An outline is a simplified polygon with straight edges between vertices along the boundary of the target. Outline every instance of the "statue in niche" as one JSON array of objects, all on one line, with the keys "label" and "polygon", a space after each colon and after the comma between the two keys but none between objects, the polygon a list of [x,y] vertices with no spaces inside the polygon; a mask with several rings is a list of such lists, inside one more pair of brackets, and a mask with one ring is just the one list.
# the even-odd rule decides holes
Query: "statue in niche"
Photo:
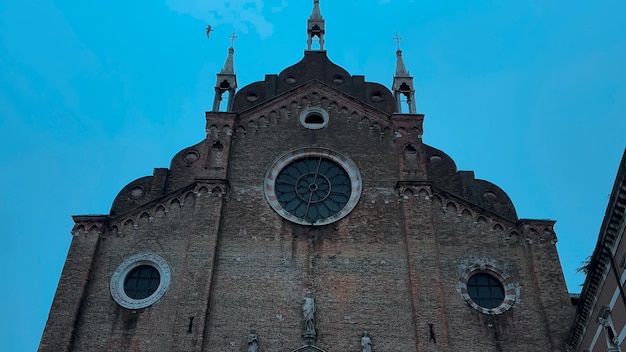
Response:
[{"label": "statue in niche", "polygon": [[308,291],[304,299],[302,308],[303,310],[304,321],[305,331],[305,335],[309,335],[314,336],[315,334],[314,320],[315,308],[315,303],[311,293]]},{"label": "statue in niche", "polygon": [[258,352],[258,337],[256,332],[253,328],[248,336],[248,352]]},{"label": "statue in niche", "polygon": [[361,338],[361,342],[362,348],[363,346],[362,352],[372,352],[372,342],[370,337],[369,336],[367,331],[364,331]]}]

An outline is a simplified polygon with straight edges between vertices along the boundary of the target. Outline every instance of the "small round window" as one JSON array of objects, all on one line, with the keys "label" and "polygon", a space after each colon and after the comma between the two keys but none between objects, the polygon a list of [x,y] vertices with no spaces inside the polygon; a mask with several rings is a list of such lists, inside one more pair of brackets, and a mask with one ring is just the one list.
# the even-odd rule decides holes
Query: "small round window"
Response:
[{"label": "small round window", "polygon": [[467,290],[470,298],[480,306],[489,309],[495,308],[501,305],[504,300],[504,289],[500,281],[490,274],[484,273],[479,273],[471,276],[467,283]]},{"label": "small round window", "polygon": [[485,314],[501,314],[512,308],[519,296],[519,285],[508,281],[505,273],[494,265],[482,262],[470,265],[463,268],[458,287],[458,291],[469,306]]},{"label": "small round window", "polygon": [[308,129],[320,129],[324,127],[328,124],[329,120],[329,116],[327,111],[320,107],[311,107],[303,110],[300,115],[300,121],[303,126]]},{"label": "small round window", "polygon": [[123,261],[112,275],[110,285],[110,291],[114,300],[124,308],[133,309],[139,309],[147,307],[158,301],[166,292],[170,284],[171,276],[169,267],[163,258],[155,254],[149,253],[141,253],[132,256]]}]

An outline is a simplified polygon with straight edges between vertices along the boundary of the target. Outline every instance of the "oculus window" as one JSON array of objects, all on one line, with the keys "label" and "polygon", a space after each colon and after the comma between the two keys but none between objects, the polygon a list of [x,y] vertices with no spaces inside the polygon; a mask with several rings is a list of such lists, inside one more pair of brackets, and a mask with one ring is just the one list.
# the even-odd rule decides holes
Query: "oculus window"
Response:
[{"label": "oculus window", "polygon": [[128,309],[139,309],[147,307],[155,303],[160,300],[169,288],[171,277],[170,269],[166,261],[161,257],[152,253],[139,253],[125,259],[118,267],[111,277],[110,286],[110,292],[114,300],[121,306]]},{"label": "oculus window", "polygon": [[316,130],[324,128],[328,124],[330,119],[328,112],[324,109],[318,106],[310,107],[303,110],[300,115],[300,122],[304,128]]},{"label": "oculus window", "polygon": [[484,314],[495,315],[502,314],[512,308],[519,299],[520,289],[519,283],[511,282],[507,274],[497,266],[495,260],[486,258],[481,258],[473,263],[469,262],[462,263],[461,272],[457,289],[461,296],[470,307]]}]

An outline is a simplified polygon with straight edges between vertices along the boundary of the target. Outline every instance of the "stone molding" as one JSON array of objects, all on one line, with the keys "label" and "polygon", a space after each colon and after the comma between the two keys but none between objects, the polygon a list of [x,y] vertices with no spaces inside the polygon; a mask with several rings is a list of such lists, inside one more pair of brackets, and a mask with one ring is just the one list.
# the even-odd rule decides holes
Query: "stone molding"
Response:
[{"label": "stone molding", "polygon": [[487,225],[490,233],[500,231],[504,234],[503,241],[507,243],[519,243],[524,245],[548,243],[554,245],[556,241],[556,235],[553,228],[556,221],[550,220],[521,219],[514,222],[472,203],[465,199],[444,191],[426,181],[399,181],[396,186],[398,194],[398,202],[406,202],[414,200],[431,202],[435,200],[442,204],[441,211],[445,213],[452,212],[460,219],[466,218],[470,220],[473,227],[482,224]]},{"label": "stone molding", "polygon": [[[457,287],[457,291],[467,303],[471,307],[484,314],[491,315],[498,315],[502,314],[513,307],[519,300],[521,290],[518,282],[509,282],[509,278],[504,269],[500,267],[496,260],[485,258],[473,258],[465,261],[460,265],[459,270],[461,273]],[[471,276],[479,273],[485,273],[491,275],[501,282],[504,292],[504,300],[498,307],[492,308],[486,308],[478,305],[470,296],[467,289],[467,284]]]},{"label": "stone molding", "polygon": [[570,349],[577,350],[582,340],[587,327],[592,320],[592,316],[600,293],[604,284],[607,274],[611,268],[611,262],[621,238],[626,230],[626,151],[622,158],[600,230],[597,243],[590,261],[587,274],[579,300],[574,321],[568,343]]},{"label": "stone molding", "polygon": [[125,235],[120,229],[129,226],[135,229],[139,228],[140,219],[147,218],[149,222],[153,222],[156,218],[161,217],[168,213],[174,207],[184,208],[185,204],[185,199],[190,196],[197,198],[202,197],[214,197],[223,198],[227,193],[229,189],[229,185],[227,180],[217,179],[198,179],[193,184],[166,195],[126,213],[112,218],[108,215],[79,215],[73,216],[75,223],[72,229],[72,235],[76,236],[80,234],[94,234],[101,235],[106,232],[112,232],[119,236]]}]

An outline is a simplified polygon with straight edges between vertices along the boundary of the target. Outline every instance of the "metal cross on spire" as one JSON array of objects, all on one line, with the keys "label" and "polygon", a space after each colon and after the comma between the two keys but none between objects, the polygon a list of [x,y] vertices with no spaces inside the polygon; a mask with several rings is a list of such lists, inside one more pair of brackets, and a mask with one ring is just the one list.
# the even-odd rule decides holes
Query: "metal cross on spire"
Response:
[{"label": "metal cross on spire", "polygon": [[234,30],[229,37],[231,41],[231,47],[233,47],[235,41],[238,37],[235,32]]},{"label": "metal cross on spire", "polygon": [[395,36],[392,39],[397,42],[398,50],[400,50],[400,42],[403,38],[399,36],[400,35],[396,32]]}]

